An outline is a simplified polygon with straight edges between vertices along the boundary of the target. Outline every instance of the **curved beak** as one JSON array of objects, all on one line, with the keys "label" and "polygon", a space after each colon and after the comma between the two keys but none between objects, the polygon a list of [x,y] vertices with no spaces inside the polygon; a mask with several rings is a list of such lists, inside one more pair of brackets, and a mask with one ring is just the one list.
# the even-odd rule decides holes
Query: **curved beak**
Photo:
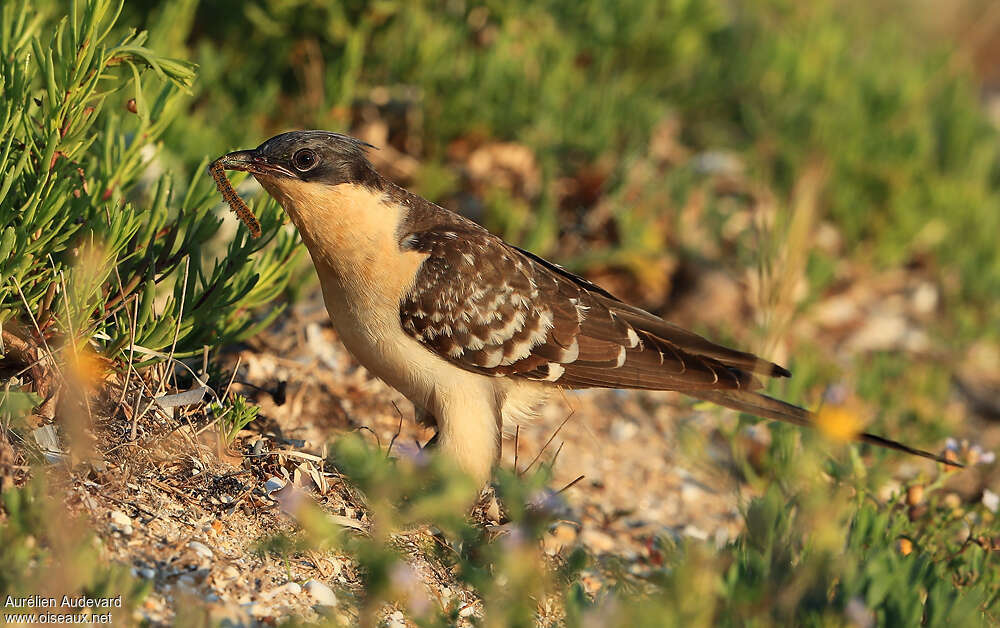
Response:
[{"label": "curved beak", "polygon": [[220,164],[224,169],[231,170],[245,171],[255,175],[281,175],[294,177],[295,175],[282,166],[271,163],[255,150],[242,150],[228,153],[217,159],[213,164]]}]

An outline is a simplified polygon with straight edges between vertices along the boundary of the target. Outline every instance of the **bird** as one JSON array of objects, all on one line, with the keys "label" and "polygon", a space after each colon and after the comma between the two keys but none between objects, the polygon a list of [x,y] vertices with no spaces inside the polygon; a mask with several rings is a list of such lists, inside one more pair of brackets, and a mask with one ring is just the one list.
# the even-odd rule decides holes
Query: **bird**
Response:
[{"label": "bird", "polygon": [[[376,171],[367,155],[372,146],[348,135],[319,130],[279,133],[254,149],[229,152],[212,163],[212,168],[246,171],[279,203],[297,229],[315,267],[328,313],[339,339],[359,363],[413,403],[417,421],[436,430],[431,443],[481,486],[487,484],[500,455],[502,435],[531,420],[554,390],[594,388],[675,391],[751,415],[806,426],[815,424],[815,414],[762,393],[762,379],[790,377],[789,370],[750,353],[722,346],[618,298],[596,284],[530,252],[508,243],[477,223],[394,184]],[[855,439],[960,467],[951,460],[874,434],[860,433]]]}]

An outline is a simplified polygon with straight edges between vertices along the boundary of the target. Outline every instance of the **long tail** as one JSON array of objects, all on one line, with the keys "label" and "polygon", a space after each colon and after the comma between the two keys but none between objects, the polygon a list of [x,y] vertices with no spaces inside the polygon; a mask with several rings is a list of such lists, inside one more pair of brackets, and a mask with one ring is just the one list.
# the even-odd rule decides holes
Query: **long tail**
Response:
[{"label": "long tail", "polygon": [[[815,414],[802,408],[759,393],[743,391],[684,391],[688,395],[732,409],[760,417],[782,421],[805,427],[815,427]],[[926,458],[951,466],[961,468],[965,465],[929,452],[911,447],[902,443],[869,433],[862,433],[857,436],[856,440]]]}]

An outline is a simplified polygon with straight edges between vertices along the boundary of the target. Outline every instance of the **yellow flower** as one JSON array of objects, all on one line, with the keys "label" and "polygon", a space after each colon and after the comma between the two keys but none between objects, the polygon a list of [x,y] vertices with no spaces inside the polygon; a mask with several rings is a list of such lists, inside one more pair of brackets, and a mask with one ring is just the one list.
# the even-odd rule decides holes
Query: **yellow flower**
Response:
[{"label": "yellow flower", "polygon": [[863,424],[859,414],[856,410],[845,405],[828,404],[820,408],[816,415],[816,428],[827,438],[836,442],[851,442],[862,432]]},{"label": "yellow flower", "polygon": [[900,553],[904,556],[909,555],[913,550],[913,544],[911,540],[904,537],[899,539],[897,543],[897,548]]}]

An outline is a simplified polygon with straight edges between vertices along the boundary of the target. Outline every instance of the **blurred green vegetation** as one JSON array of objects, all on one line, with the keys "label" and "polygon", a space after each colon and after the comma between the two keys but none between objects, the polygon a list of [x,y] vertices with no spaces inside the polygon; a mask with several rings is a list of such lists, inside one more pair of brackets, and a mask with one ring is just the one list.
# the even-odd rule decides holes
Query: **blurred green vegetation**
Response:
[{"label": "blurred green vegetation", "polygon": [[152,51],[143,32],[115,28],[119,7],[109,1],[89,3],[70,2],[70,15],[58,10],[64,3],[9,2],[0,9],[0,76],[2,83],[0,170],[0,318],[5,340],[28,343],[28,351],[51,344],[75,347],[93,343],[111,359],[134,354],[133,344],[145,359],[159,352],[181,355],[201,354],[203,347],[230,343],[253,334],[281,311],[279,307],[261,323],[252,312],[281,293],[289,273],[287,263],[294,255],[296,238],[278,230],[279,218],[275,203],[258,207],[266,224],[266,237],[254,242],[243,231],[224,245],[211,245],[222,223],[212,210],[218,206],[217,195],[203,173],[208,156],[199,157],[200,167],[177,186],[175,175],[152,168],[161,135],[185,105],[184,93],[195,77],[194,65]]},{"label": "blurred green vegetation", "polygon": [[[889,433],[938,438],[951,363],[969,340],[1000,337],[1000,262],[995,243],[1000,227],[998,134],[983,113],[975,79],[960,57],[907,21],[907,3],[675,0],[667,2],[330,2],[316,0],[130,2],[116,23],[111,2],[5,2],[0,21],[3,138],[0,213],[4,218],[0,321],[20,320],[23,329],[53,311],[51,333],[92,339],[120,367],[130,344],[189,355],[248,336],[278,313],[255,314],[285,289],[294,243],[273,203],[256,204],[268,237],[253,243],[242,230],[219,239],[218,202],[204,173],[205,160],[293,127],[351,131],[374,109],[388,123],[388,144],[419,161],[403,182],[500,230],[510,239],[585,272],[624,270],[640,290],[655,294],[667,280],[656,271],[665,256],[745,269],[780,264],[776,250],[796,246],[805,252],[810,299],[831,285],[837,261],[807,241],[793,242],[797,190],[812,172],[823,172],[814,209],[840,231],[845,258],[876,270],[916,263],[930,271],[945,290],[943,314],[935,324],[955,355],[915,366],[901,353],[861,356],[849,367],[860,396],[882,409],[876,424]],[[648,577],[622,577],[620,586],[589,596],[581,585],[580,570],[615,570],[610,562],[574,553],[550,571],[536,544],[551,519],[527,507],[547,478],[499,473],[498,488],[511,512],[512,532],[493,538],[458,516],[470,489],[438,466],[392,460],[352,439],[339,442],[330,463],[365,493],[378,525],[371,536],[346,537],[316,513],[299,517],[307,544],[334,543],[360,561],[368,590],[359,607],[370,617],[400,595],[389,575],[401,555],[386,539],[417,521],[434,521],[455,574],[484,595],[488,625],[528,625],[543,599],[554,598],[571,626],[590,620],[608,625],[884,625],[995,623],[1000,583],[992,551],[1000,538],[995,515],[980,504],[965,509],[941,501],[944,475],[918,476],[911,483],[926,487],[927,503],[915,511],[899,493],[887,504],[873,497],[891,471],[880,458],[866,468],[856,452],[831,451],[815,434],[780,426],[763,461],[741,469],[758,496],[745,504],[746,532],[728,546],[657,538],[663,561]],[[30,591],[59,538],[44,532],[44,495],[35,484],[4,493],[0,551],[11,570],[0,574],[3,590]],[[522,193],[492,181],[472,186],[461,166],[463,146],[509,141],[530,148],[540,181],[537,193]],[[818,343],[801,347],[786,394],[802,401],[836,371]],[[730,216],[769,203],[777,214],[772,232],[725,234]],[[91,12],[109,27],[101,56],[80,58],[79,16]],[[134,586],[115,569],[67,585],[89,591]],[[708,243],[687,231],[681,212],[696,199],[703,204]],[[453,624],[459,609],[431,606],[413,615],[424,625]],[[23,413],[38,398],[5,389],[0,416]],[[97,239],[108,245],[90,254],[98,275],[79,272],[80,244]],[[225,411],[231,435],[254,416],[241,400]],[[269,540],[261,551],[290,552],[304,546]],[[910,403],[917,394],[930,398],[932,410]],[[69,289],[54,294],[65,273]]]},{"label": "blurred green vegetation", "polygon": [[[460,611],[454,598],[442,606],[428,601],[424,589],[398,574],[411,569],[401,548],[426,543],[425,552],[483,597],[483,626],[571,625],[642,626],[930,625],[988,625],[995,622],[1000,580],[995,554],[997,529],[994,515],[982,503],[963,511],[942,500],[947,473],[918,479],[922,496],[908,504],[912,490],[904,490],[882,504],[867,490],[864,466],[855,452],[842,462],[830,465],[823,447],[814,442],[771,469],[781,477],[743,506],[746,529],[737,539],[717,549],[709,542],[667,537],[652,539],[650,556],[637,559],[642,568],[636,572],[609,555],[590,557],[580,547],[551,558],[542,552],[542,537],[559,520],[560,497],[549,489],[549,469],[523,474],[500,470],[495,477],[495,491],[507,507],[504,527],[485,529],[462,516],[475,494],[475,488],[440,459],[391,458],[356,434],[335,441],[328,463],[364,495],[373,526],[364,534],[339,526],[309,500],[289,499],[299,527],[294,536],[268,536],[259,549],[288,559],[308,547],[330,548],[357,559],[363,581],[363,596],[345,590],[337,594],[357,601],[358,616],[340,616],[341,621],[372,623],[386,602],[399,605],[418,626],[453,626]],[[612,577],[612,585],[588,595],[581,578],[594,571]],[[428,520],[434,525],[414,535]]]},{"label": "blurred green vegetation", "polygon": [[[78,515],[69,515],[61,503],[67,498],[50,487],[45,476],[33,478],[26,486],[4,491],[0,497],[0,557],[3,567],[0,571],[0,591],[6,601],[6,596],[23,597],[36,595],[61,599],[63,595],[95,598],[114,598],[121,595],[121,608],[113,610],[116,621],[127,622],[131,612],[143,601],[151,586],[149,582],[135,579],[127,566],[102,562],[100,542]],[[8,606],[6,612],[18,612],[17,608]],[[22,608],[22,612],[32,612],[32,608]],[[97,608],[93,614],[101,614]]]}]

